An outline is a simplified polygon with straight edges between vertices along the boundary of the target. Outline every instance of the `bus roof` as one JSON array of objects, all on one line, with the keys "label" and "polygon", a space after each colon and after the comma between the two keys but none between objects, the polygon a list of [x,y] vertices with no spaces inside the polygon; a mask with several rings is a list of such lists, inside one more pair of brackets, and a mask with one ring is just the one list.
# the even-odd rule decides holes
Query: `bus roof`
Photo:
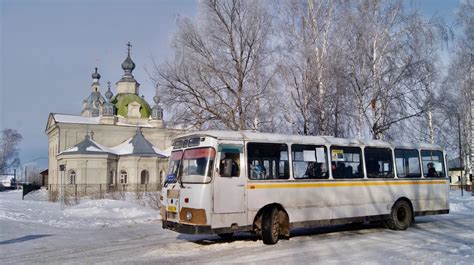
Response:
[{"label": "bus roof", "polygon": [[192,136],[207,136],[222,140],[235,140],[273,142],[279,142],[283,143],[289,141],[293,143],[308,144],[335,145],[348,146],[368,146],[385,147],[411,149],[433,149],[442,150],[442,147],[433,144],[421,143],[416,144],[414,143],[390,142],[379,140],[362,140],[347,138],[339,138],[331,136],[317,136],[297,135],[293,135],[270,133],[264,133],[253,131],[235,131],[213,130],[207,131],[196,131],[187,133],[176,138],[177,139],[184,138],[188,138]]}]

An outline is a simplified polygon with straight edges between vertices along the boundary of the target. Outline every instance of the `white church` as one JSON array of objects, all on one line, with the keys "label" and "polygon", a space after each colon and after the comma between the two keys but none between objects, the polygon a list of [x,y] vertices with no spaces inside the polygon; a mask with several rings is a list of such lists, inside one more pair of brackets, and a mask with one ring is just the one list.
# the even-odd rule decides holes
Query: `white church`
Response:
[{"label": "white church", "polygon": [[144,98],[139,96],[140,85],[135,79],[132,73],[135,68],[135,64],[130,55],[130,44],[128,44],[128,56],[122,64],[123,76],[116,84],[115,95],[111,90],[110,81],[103,97],[101,92],[100,77],[97,67],[92,75],[92,82],[90,95],[83,101],[83,108],[80,115],[50,113],[45,131],[48,136],[48,149],[49,169],[48,184],[61,184],[61,177],[64,184],[102,184],[106,185],[125,184],[159,184],[164,176],[171,145],[171,139],[182,131],[171,129],[167,129],[163,121],[163,110],[159,105],[159,98],[157,94],[154,98],[154,107],[150,106]]}]

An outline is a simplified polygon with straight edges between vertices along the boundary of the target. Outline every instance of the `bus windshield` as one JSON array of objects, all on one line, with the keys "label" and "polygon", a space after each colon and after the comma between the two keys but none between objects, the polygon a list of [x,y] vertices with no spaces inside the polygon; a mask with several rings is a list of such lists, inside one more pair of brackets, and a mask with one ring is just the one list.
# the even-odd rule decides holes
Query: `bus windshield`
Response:
[{"label": "bus windshield", "polygon": [[173,151],[169,159],[169,170],[167,176],[165,180],[164,185],[165,186],[170,183],[176,183],[177,179],[181,172],[179,172],[181,168],[182,167],[180,167],[183,155],[183,151]]},{"label": "bus windshield", "polygon": [[180,175],[181,181],[184,183],[209,183],[211,180],[212,170],[214,165],[215,153],[216,153],[214,149],[209,147],[204,148],[198,148],[185,150],[183,157],[180,171],[182,171]]}]

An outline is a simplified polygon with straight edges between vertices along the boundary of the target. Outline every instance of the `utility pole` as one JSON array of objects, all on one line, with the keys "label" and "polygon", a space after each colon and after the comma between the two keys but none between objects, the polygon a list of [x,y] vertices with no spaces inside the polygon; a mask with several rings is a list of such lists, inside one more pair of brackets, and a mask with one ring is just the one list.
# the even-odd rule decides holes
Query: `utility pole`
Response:
[{"label": "utility pole", "polygon": [[60,209],[63,210],[64,210],[64,185],[63,181],[64,177],[64,173],[66,169],[66,166],[64,165],[59,165],[59,168],[61,173],[60,190]]},{"label": "utility pole", "polygon": [[[470,57],[469,81],[468,84],[471,93],[470,104],[471,109],[470,110],[470,120],[471,124],[470,137],[471,135],[470,142],[471,148],[469,165],[470,169],[469,172],[466,172],[466,177],[469,178],[474,171],[473,167],[474,163],[473,159],[474,151],[474,97],[474,92],[473,88],[474,88],[472,80],[472,76],[474,71],[473,59],[473,55],[471,52]],[[474,196],[474,186],[473,179],[471,179],[471,196]]]},{"label": "utility pole", "polygon": [[[461,181],[460,179],[461,185],[461,196],[463,196],[463,190],[465,186],[464,183],[465,174],[468,174],[467,165],[465,166],[463,162],[462,148],[461,129],[461,124],[460,126],[461,120],[461,116],[459,112],[457,113],[458,129],[458,139],[459,159],[459,166],[461,169]],[[464,170],[464,174],[463,172]]]},{"label": "utility pole", "polygon": [[25,165],[24,176],[24,182],[23,180],[24,184],[27,184],[27,167],[29,166]]},{"label": "utility pole", "polygon": [[[462,147],[461,130],[461,124],[460,126],[461,121],[461,117],[459,113],[457,113],[458,129],[458,139],[459,163],[459,167],[464,168],[463,158],[462,151]],[[462,175],[462,172],[461,173]]]}]

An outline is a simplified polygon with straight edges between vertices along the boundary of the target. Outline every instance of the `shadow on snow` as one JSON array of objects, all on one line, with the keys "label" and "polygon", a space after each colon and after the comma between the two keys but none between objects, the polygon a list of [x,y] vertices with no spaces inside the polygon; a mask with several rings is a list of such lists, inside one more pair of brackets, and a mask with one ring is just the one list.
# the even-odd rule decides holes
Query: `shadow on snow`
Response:
[{"label": "shadow on snow", "polygon": [[51,236],[53,235],[29,235],[25,236],[13,239],[2,241],[1,240],[0,245],[3,245],[17,243],[33,240],[45,237]]}]

